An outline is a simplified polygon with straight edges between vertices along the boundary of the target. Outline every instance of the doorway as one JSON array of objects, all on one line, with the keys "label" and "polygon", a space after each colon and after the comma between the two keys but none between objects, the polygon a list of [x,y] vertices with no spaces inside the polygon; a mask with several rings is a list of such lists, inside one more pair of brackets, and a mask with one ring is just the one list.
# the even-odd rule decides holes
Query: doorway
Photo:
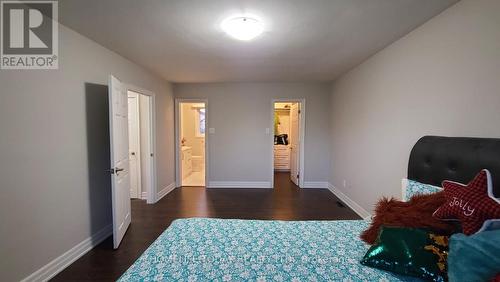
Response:
[{"label": "doorway", "polygon": [[128,105],[128,125],[129,151],[130,191],[130,198],[135,199],[148,200],[148,191],[152,191],[154,181],[153,172],[153,121],[152,117],[153,101],[153,97],[140,92],[127,89]]},{"label": "doorway", "polygon": [[305,127],[304,119],[305,101],[302,99],[293,100],[283,99],[277,99],[272,101],[272,122],[273,136],[272,165],[273,169],[272,174],[274,179],[274,172],[285,172],[289,173],[290,181],[299,187],[303,187],[304,149],[304,141]]},{"label": "doorway", "polygon": [[178,170],[177,177],[178,186],[203,187],[206,185],[206,130],[207,105],[206,101],[199,101],[191,100],[187,101],[183,100],[176,103],[177,109],[177,139],[177,166]]}]

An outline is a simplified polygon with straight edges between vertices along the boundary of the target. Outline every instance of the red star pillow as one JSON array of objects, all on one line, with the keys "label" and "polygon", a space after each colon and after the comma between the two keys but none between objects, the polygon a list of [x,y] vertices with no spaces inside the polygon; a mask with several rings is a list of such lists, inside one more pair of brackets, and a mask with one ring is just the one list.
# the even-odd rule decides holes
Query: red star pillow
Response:
[{"label": "red star pillow", "polygon": [[466,185],[450,181],[443,181],[443,186],[446,199],[446,202],[435,211],[433,215],[438,219],[447,220],[458,220],[462,223],[463,234],[470,235],[485,230],[491,224],[496,221],[500,222],[500,200],[495,198],[493,195],[492,183],[490,174],[487,169],[483,169],[480,173],[476,175],[474,179]]}]

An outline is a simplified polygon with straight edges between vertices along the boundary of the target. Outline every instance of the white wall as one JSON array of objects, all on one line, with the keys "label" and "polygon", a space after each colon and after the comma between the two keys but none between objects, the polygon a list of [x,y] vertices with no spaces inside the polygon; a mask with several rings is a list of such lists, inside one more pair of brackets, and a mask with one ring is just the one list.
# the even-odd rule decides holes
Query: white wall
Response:
[{"label": "white wall", "polygon": [[173,96],[169,83],[149,73],[131,62],[88,39],[60,25],[59,43],[60,57],[59,70],[0,71],[0,126],[1,130],[0,147],[0,176],[2,188],[0,211],[1,222],[0,259],[1,281],[16,281],[24,278],[111,223],[110,175],[103,170],[109,168],[109,151],[107,86],[109,73],[125,81],[156,93],[157,133],[158,190],[174,182],[174,163]]},{"label": "white wall", "polygon": [[[380,196],[400,196],[400,181],[406,174],[409,153],[416,140],[425,135],[500,137],[500,1],[490,0],[463,0],[383,50],[336,81],[332,87],[330,116],[331,128],[331,183],[369,212]],[[347,180],[347,187],[343,187],[343,179]]]},{"label": "white wall", "polygon": [[[205,84],[174,84],[174,94],[176,98],[208,98],[208,113],[207,117],[208,127],[215,128],[215,134],[208,134],[209,149],[209,181],[271,182],[273,168],[270,160],[272,153],[273,116],[271,112],[273,98],[306,98],[305,171],[305,181],[327,181],[329,169],[328,144],[329,129],[328,120],[329,105],[328,103],[330,87],[330,83],[209,83]],[[266,128],[270,128],[270,135],[266,134]]]},{"label": "white wall", "polygon": [[274,112],[278,117],[279,119],[278,130],[277,134],[287,134],[290,138],[290,112],[288,111],[278,110]]},{"label": "white wall", "polygon": [[184,137],[186,140],[186,146],[192,147],[192,156],[203,156],[204,154],[203,150],[205,145],[204,141],[204,137],[200,137],[196,136],[197,110],[192,107],[196,104],[190,103],[182,103],[182,122],[181,120],[182,133],[181,139]]}]

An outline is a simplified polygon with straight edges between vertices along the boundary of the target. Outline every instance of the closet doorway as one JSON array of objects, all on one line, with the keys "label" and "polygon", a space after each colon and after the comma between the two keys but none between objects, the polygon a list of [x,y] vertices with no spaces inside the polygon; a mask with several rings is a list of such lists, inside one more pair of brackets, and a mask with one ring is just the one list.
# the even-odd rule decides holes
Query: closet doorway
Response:
[{"label": "closet doorway", "polygon": [[207,113],[207,102],[203,100],[177,100],[176,107],[176,138],[177,144],[176,148],[177,164],[177,187],[185,186],[192,187],[202,187],[206,186],[206,144],[206,131],[208,130],[206,121]]},{"label": "closet doorway", "polygon": [[291,181],[299,187],[303,187],[304,149],[303,143],[305,130],[304,114],[305,112],[305,99],[292,100],[288,99],[276,99],[272,101],[272,115],[273,145],[272,164],[273,170],[272,172],[274,184],[274,172],[289,172]]},{"label": "closet doorway", "polygon": [[154,146],[153,107],[153,95],[149,94],[143,94],[141,90],[135,91],[127,89],[128,103],[128,129],[130,185],[130,198],[137,199],[148,200],[148,203],[152,202],[150,195],[148,195],[154,185],[154,172],[153,150]]}]

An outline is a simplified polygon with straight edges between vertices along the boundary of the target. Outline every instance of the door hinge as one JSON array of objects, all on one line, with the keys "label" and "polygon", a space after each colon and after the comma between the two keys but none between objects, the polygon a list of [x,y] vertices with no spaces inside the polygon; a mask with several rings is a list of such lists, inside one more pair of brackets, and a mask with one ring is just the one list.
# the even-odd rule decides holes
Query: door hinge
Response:
[{"label": "door hinge", "polygon": [[298,114],[302,113],[301,112],[301,110],[298,110]]},{"label": "door hinge", "polygon": [[301,178],[300,177],[299,173],[298,175],[297,173],[297,179]]}]

